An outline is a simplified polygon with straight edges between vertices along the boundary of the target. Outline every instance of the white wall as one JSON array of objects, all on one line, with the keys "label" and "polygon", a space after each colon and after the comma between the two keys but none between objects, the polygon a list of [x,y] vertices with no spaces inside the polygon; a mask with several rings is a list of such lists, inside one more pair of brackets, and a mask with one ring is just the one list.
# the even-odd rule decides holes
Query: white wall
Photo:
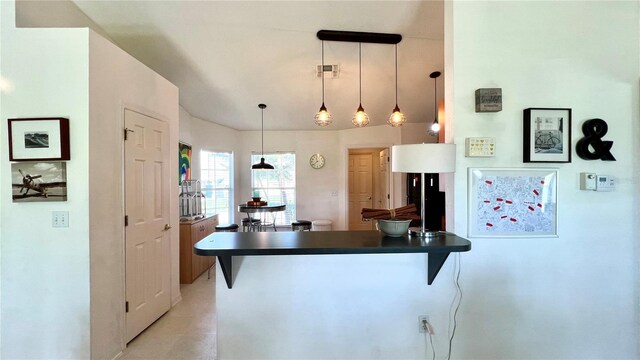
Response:
[{"label": "white wall", "polygon": [[[458,144],[457,171],[455,177],[455,232],[462,235],[467,233],[467,186],[466,171],[468,167],[554,167],[559,169],[558,238],[472,239],[474,249],[463,257],[463,286],[465,295],[459,315],[459,330],[456,341],[456,358],[491,359],[559,358],[568,359],[630,359],[639,357],[638,246],[638,152],[639,8],[639,2],[497,2],[482,1],[447,4],[448,21],[452,21],[447,41],[447,63],[454,67],[447,110],[453,108],[453,141]],[[617,162],[585,161],[574,154],[570,164],[522,164],[522,110],[529,107],[572,107],[572,144],[582,137],[581,126],[586,119],[601,118],[609,123],[608,140],[614,141],[613,152]],[[502,87],[504,108],[500,113],[474,113],[474,92],[478,87]],[[464,158],[462,145],[468,136],[495,136],[497,144],[496,157],[488,159]],[[618,180],[616,191],[610,193],[579,191],[579,173],[587,171],[615,176]]]},{"label": "white wall", "polygon": [[[88,136],[89,132],[88,29],[15,29],[13,1],[1,1],[2,19],[1,37],[2,77],[13,85],[13,90],[2,93],[2,105],[0,118],[29,117],[66,117],[70,119],[71,161],[67,161],[68,202],[13,203],[5,194],[0,205],[2,216],[1,242],[2,272],[2,298],[0,335],[2,339],[2,358],[88,358],[90,353],[89,345],[90,323],[89,314],[90,300],[89,277],[89,217]],[[11,188],[11,166],[6,155],[8,144],[6,136],[1,136],[2,155],[0,159],[0,187],[8,194]],[[70,227],[51,229],[51,212],[55,210],[68,211]],[[2,127],[6,127],[6,120],[2,120]]]},{"label": "white wall", "polygon": [[[90,63],[89,74],[90,110],[89,169],[91,268],[91,356],[95,359],[111,359],[124,348],[123,338],[125,329],[124,315],[124,230],[123,226],[124,212],[123,133],[125,108],[144,114],[169,123],[169,146],[177,150],[179,109],[178,88],[99,35],[91,31],[89,39],[89,55]],[[170,183],[171,267],[171,304],[180,301],[179,260],[178,183],[177,176],[178,156],[170,156],[170,163]]]}]

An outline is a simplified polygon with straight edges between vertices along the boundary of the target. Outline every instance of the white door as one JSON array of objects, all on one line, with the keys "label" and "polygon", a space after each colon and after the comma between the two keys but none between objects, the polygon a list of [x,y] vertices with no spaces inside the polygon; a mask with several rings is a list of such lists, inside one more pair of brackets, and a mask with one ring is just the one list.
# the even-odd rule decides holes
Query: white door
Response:
[{"label": "white door", "polygon": [[351,154],[349,157],[349,172],[348,176],[349,194],[349,230],[373,230],[373,221],[362,221],[361,214],[362,208],[372,208],[373,202],[372,198],[373,196],[372,154]]},{"label": "white door", "polygon": [[125,229],[126,287],[126,343],[131,340],[163,314],[170,309],[170,243],[169,218],[169,175],[169,156],[175,155],[169,144],[168,123],[129,110],[125,110],[125,205],[126,225]]},{"label": "white door", "polygon": [[378,188],[378,194],[377,198],[378,202],[377,208],[381,208],[386,209],[390,208],[390,198],[389,175],[389,149],[385,149],[379,152],[379,178],[380,180]]}]

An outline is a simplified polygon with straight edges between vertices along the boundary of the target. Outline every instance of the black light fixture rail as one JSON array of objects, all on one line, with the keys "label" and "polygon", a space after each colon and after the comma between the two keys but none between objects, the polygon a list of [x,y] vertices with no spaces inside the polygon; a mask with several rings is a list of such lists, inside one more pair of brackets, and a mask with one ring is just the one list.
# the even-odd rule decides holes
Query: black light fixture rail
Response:
[{"label": "black light fixture rail", "polygon": [[330,30],[318,30],[317,35],[318,39],[322,40],[331,41],[353,42],[364,43],[395,44],[397,44],[402,40],[402,36],[400,34],[384,33],[362,32]]}]

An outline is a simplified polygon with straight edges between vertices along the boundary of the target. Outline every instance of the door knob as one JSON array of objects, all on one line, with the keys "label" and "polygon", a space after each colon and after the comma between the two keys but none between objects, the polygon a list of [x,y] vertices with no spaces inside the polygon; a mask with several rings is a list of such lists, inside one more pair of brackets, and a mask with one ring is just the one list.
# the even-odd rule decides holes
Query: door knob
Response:
[{"label": "door knob", "polygon": [[165,223],[164,230],[167,231],[172,228],[170,225],[166,224]]},{"label": "door knob", "polygon": [[372,200],[372,197],[368,197],[368,200]]}]

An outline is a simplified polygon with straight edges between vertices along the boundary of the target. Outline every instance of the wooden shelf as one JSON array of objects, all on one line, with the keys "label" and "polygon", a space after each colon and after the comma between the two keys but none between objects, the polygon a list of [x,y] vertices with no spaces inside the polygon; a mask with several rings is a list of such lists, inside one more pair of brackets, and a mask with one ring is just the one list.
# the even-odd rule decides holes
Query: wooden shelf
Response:
[{"label": "wooden shelf", "polygon": [[233,284],[232,261],[233,256],[292,255],[363,254],[406,253],[428,253],[428,285],[432,283],[451,252],[465,252],[471,250],[471,242],[454,234],[444,233],[434,238],[426,239],[406,236],[402,237],[388,237],[377,231],[313,231],[309,232],[267,232],[215,233],[208,236],[194,245],[193,252],[198,255],[207,256],[217,256],[229,290]]}]

